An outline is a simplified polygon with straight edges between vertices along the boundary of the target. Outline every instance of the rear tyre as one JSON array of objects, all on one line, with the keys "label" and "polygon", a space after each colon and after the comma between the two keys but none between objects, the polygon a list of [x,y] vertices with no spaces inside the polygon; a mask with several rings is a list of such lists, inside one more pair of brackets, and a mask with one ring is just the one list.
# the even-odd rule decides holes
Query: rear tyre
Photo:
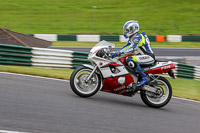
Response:
[{"label": "rear tyre", "polygon": [[160,77],[156,77],[156,83],[157,85],[153,87],[157,88],[157,89],[160,93],[160,95],[154,94],[150,92],[142,90],[141,91],[140,95],[142,100],[147,106],[155,108],[159,108],[164,106],[171,100],[172,92],[172,88],[168,80],[163,77],[159,76]]},{"label": "rear tyre", "polygon": [[93,75],[87,83],[86,80],[88,76],[89,76],[92,71],[92,69],[84,67],[85,66],[80,66],[75,69],[71,75],[70,80],[70,84],[72,91],[76,94],[81,97],[90,97],[96,94],[100,88],[101,80],[100,81],[100,76],[96,73],[93,74]]}]

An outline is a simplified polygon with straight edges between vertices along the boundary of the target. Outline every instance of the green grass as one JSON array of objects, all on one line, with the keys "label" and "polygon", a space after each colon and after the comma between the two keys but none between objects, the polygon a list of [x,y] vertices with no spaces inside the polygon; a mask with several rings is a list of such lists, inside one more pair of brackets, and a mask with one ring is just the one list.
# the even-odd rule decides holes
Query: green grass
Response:
[{"label": "green grass", "polygon": [[57,34],[76,33],[87,33],[110,34],[122,34],[122,27],[124,23],[128,20],[138,20],[140,24],[140,29],[145,31],[148,35],[163,34],[161,35],[174,34],[188,34],[195,33],[199,34],[200,28],[199,24],[200,20],[200,1],[198,0],[128,0],[0,0],[0,27],[7,28],[18,32],[27,33],[53,33]]},{"label": "green grass", "polygon": [[[154,48],[200,48],[200,42],[153,42],[152,41],[151,46]],[[57,41],[52,43],[52,46],[57,47],[61,46],[68,47],[92,47],[98,42],[86,42],[70,41]],[[125,45],[127,43],[125,42],[112,42],[116,44],[116,47],[121,47]]]},{"label": "green grass", "polygon": [[170,82],[172,86],[173,90],[173,95],[175,96],[182,97],[195,100],[200,100],[200,81],[193,80],[187,79],[179,79],[181,78],[176,79],[172,79],[168,78],[168,79]]},{"label": "green grass", "polygon": [[[20,66],[12,66],[0,65],[0,71],[17,73],[21,73],[25,74],[36,75],[40,76],[56,78],[63,79],[69,79],[73,69],[49,69],[39,68]],[[191,80],[185,79],[173,79],[167,78],[170,82],[172,86],[173,90],[173,95],[175,96],[187,98],[196,100],[200,100],[200,81]]]},{"label": "green grass", "polygon": [[69,79],[71,74],[73,70],[74,69],[57,69],[41,68],[32,67],[22,66],[12,66],[4,65],[0,65],[0,71],[7,72],[19,73],[26,74],[41,76],[55,78],[63,79],[67,79],[67,80]]}]

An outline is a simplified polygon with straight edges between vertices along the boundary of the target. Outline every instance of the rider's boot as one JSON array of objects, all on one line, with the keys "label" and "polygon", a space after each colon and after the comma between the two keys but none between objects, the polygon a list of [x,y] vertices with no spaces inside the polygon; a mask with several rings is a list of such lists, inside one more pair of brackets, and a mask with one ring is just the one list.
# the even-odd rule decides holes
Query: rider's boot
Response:
[{"label": "rider's boot", "polygon": [[148,82],[149,82],[149,78],[147,76],[142,70],[138,62],[137,64],[136,62],[137,66],[135,69],[135,72],[141,75],[142,76],[142,80],[137,84],[137,86],[141,86]]}]

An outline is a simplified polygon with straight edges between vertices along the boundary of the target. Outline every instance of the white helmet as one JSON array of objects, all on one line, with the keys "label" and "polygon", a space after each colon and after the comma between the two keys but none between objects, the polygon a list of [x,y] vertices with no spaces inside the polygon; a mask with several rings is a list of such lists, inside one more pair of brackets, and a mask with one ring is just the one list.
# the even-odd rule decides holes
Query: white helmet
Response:
[{"label": "white helmet", "polygon": [[139,31],[139,25],[137,21],[129,20],[131,21],[128,21],[124,24],[123,29],[123,34],[125,38],[127,38],[136,33]]}]

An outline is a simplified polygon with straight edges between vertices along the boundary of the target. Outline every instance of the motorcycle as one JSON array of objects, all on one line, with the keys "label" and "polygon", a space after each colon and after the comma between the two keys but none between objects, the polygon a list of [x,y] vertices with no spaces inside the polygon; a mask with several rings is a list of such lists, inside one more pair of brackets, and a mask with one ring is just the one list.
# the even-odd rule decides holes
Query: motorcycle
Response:
[{"label": "motorcycle", "polygon": [[130,68],[126,65],[125,60],[128,56],[134,56],[131,54],[120,57],[111,58],[108,53],[112,50],[109,49],[116,47],[114,43],[108,42],[103,40],[95,45],[90,51],[89,56],[88,54],[88,59],[91,63],[91,65],[85,64],[76,68],[71,75],[70,80],[70,84],[72,91],[76,94],[81,97],[90,97],[96,94],[100,90],[106,92],[127,96],[131,97],[139,93],[143,102],[150,107],[159,108],[165,106],[170,101],[172,94],[172,87],[167,79],[157,74],[167,73],[171,78],[175,78],[173,70],[176,66],[170,61],[164,62],[160,61],[156,61],[153,66],[144,66],[146,67],[141,66],[143,70],[147,75],[150,80],[148,83],[142,86],[137,86],[137,84],[141,79],[141,75],[137,74]]}]

